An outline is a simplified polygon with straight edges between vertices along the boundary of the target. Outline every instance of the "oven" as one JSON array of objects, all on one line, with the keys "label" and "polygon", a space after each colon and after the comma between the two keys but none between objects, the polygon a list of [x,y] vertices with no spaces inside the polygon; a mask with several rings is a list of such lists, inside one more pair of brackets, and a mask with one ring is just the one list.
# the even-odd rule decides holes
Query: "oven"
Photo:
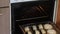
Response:
[{"label": "oven", "polygon": [[59,31],[57,27],[56,26],[55,22],[53,22],[54,18],[53,20],[54,15],[54,11],[55,1],[57,0],[30,0],[32,1],[25,0],[27,1],[23,1],[12,3],[11,4],[11,19],[12,23],[11,21],[12,27],[11,25],[12,29],[12,34],[59,34]]}]

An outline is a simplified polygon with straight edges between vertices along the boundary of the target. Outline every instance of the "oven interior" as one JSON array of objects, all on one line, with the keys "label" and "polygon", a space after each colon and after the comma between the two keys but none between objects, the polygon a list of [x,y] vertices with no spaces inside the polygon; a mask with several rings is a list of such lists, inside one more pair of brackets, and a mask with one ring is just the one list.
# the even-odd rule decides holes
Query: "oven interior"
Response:
[{"label": "oven interior", "polygon": [[13,3],[11,5],[11,10],[12,22],[12,34],[23,34],[23,33],[20,28],[19,26],[23,27],[26,26],[30,26],[38,24],[44,24],[49,23],[53,23],[53,19],[54,7],[55,0],[50,0],[44,1],[40,0],[42,1],[33,1],[25,2]]}]

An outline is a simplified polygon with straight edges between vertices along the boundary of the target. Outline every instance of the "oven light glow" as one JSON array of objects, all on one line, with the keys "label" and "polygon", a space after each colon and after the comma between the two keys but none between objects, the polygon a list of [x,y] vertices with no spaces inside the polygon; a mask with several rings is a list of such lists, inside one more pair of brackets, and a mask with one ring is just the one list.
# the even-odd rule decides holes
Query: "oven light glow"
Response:
[{"label": "oven light glow", "polygon": [[14,3],[21,2],[33,1],[40,1],[38,0],[10,0],[10,3]]},{"label": "oven light glow", "polygon": [[26,1],[38,1],[36,0],[23,0]]}]

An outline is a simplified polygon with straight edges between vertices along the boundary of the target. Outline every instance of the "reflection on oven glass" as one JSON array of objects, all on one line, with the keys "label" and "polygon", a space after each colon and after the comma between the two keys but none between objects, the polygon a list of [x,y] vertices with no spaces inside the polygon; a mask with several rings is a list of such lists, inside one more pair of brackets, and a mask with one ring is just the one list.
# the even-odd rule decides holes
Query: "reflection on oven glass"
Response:
[{"label": "reflection on oven glass", "polygon": [[[17,13],[17,18],[22,19],[33,18],[34,17],[39,18],[42,17],[40,18],[48,17],[48,15],[49,15],[47,11],[49,10],[47,9],[48,7],[41,5],[43,6],[37,5],[39,6],[34,6],[30,7],[20,8],[18,11],[21,13]],[[19,14],[19,15],[18,16],[18,14]]]}]

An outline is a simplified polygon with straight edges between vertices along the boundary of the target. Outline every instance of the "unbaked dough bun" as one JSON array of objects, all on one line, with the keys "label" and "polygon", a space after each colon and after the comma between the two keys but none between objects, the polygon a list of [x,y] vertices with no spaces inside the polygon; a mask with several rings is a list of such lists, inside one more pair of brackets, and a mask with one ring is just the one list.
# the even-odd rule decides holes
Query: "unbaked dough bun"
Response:
[{"label": "unbaked dough bun", "polygon": [[51,24],[45,24],[44,27],[44,29],[52,29],[53,28]]},{"label": "unbaked dough bun", "polygon": [[32,32],[30,31],[28,31],[27,34],[32,34]]},{"label": "unbaked dough bun", "polygon": [[39,34],[41,33],[37,30],[35,30],[35,34]]},{"label": "unbaked dough bun", "polygon": [[41,24],[37,26],[40,28],[38,29],[43,29],[43,25]]},{"label": "unbaked dough bun", "polygon": [[47,34],[57,34],[55,30],[51,29],[53,30],[47,30]]},{"label": "unbaked dough bun", "polygon": [[33,30],[37,30],[37,26],[33,25],[32,28],[33,26]]},{"label": "unbaked dough bun", "polygon": [[29,31],[31,29],[29,27],[25,27],[25,32]]},{"label": "unbaked dough bun", "polygon": [[43,28],[41,31],[42,34],[46,34],[46,32]]}]

